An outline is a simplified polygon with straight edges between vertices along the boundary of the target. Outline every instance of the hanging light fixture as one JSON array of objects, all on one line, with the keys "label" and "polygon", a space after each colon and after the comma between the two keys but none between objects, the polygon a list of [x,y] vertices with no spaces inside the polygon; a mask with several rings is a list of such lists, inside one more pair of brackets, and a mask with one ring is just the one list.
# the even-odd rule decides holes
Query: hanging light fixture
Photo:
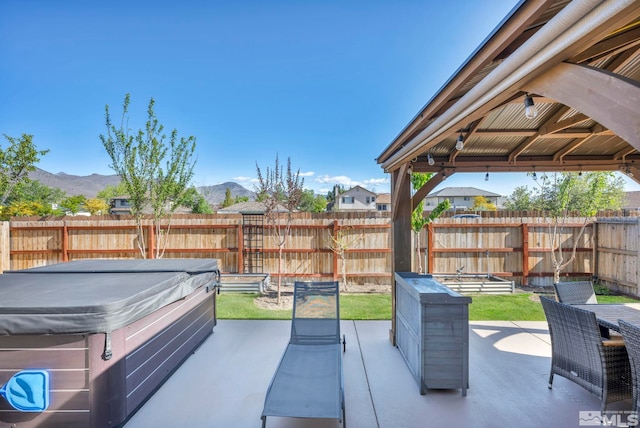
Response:
[{"label": "hanging light fixture", "polygon": [[435,164],[435,161],[431,153],[428,153],[427,158],[428,163],[431,167],[432,166]]},{"label": "hanging light fixture", "polygon": [[464,138],[461,132],[456,141],[456,146],[455,146],[458,151],[461,151],[464,147]]},{"label": "hanging light fixture", "polygon": [[533,169],[532,175],[531,173],[533,179],[536,180],[537,180],[537,175],[535,171],[535,166]]},{"label": "hanging light fixture", "polygon": [[486,172],[484,180],[487,181],[489,181],[489,171],[487,166],[487,172]]},{"label": "hanging light fixture", "polygon": [[533,119],[533,118],[537,117],[538,113],[537,107],[536,107],[532,97],[527,93],[524,99],[525,112],[525,116],[529,119]]}]

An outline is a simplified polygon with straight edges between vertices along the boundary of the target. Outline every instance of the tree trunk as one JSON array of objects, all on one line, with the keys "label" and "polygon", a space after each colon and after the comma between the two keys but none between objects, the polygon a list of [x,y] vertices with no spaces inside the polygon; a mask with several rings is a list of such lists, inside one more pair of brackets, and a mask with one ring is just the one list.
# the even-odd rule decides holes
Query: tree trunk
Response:
[{"label": "tree trunk", "polygon": [[279,245],[278,254],[278,275],[277,296],[277,303],[279,306],[281,299],[281,291],[282,269],[282,261],[283,245]]},{"label": "tree trunk", "polygon": [[343,277],[344,291],[347,292],[347,285],[346,266],[346,261],[344,255],[344,253],[341,258],[342,262],[342,273]]}]

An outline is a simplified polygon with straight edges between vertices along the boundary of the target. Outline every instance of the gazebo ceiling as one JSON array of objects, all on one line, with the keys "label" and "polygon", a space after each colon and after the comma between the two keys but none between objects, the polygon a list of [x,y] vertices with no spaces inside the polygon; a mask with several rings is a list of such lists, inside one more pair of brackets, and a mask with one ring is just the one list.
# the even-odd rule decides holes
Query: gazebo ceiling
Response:
[{"label": "gazebo ceiling", "polygon": [[[592,0],[526,0],[518,4],[499,26],[411,121],[377,159],[385,171],[393,174],[394,188],[407,177],[406,170],[438,173],[417,197],[423,197],[447,176],[459,172],[518,172],[619,170],[640,177],[640,1],[628,0],[602,1]],[[524,99],[529,94],[539,112],[535,118],[525,118]],[[456,141],[462,134],[464,146],[460,151],[456,146]]]}]

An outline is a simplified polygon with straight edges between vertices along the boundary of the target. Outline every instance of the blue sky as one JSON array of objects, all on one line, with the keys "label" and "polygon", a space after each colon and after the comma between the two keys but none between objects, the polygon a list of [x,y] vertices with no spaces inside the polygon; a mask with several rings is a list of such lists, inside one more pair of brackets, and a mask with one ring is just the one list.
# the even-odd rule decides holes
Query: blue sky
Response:
[{"label": "blue sky", "polygon": [[[108,2],[5,0],[0,3],[0,133],[16,137],[23,133],[32,134],[39,149],[51,149],[38,166],[44,170],[79,175],[114,173],[98,135],[105,133],[104,108],[107,103],[115,117],[119,115],[125,93],[131,93],[130,128],[143,128],[149,98],[155,98],[155,113],[167,132],[177,129],[180,136],[194,135],[197,139],[194,185],[199,186],[235,181],[252,190],[258,164],[261,168],[272,167],[277,154],[282,162],[291,157],[292,167],[301,171],[307,187],[323,194],[335,184],[360,185],[377,192],[389,192],[389,177],[374,160],[516,4],[515,0],[286,1],[112,1]],[[497,174],[484,183],[482,174],[452,176],[443,186],[472,186],[507,195],[517,185],[534,185],[530,179],[520,175]]]}]

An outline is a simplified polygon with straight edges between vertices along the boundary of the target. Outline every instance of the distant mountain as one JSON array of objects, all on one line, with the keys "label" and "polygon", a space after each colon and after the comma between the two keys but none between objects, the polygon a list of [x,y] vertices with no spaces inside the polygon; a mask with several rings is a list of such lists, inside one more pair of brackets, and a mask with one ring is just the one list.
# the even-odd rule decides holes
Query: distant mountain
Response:
[{"label": "distant mountain", "polygon": [[66,192],[67,196],[79,195],[83,195],[88,198],[96,197],[97,193],[109,185],[116,186],[120,181],[119,175],[108,175],[92,174],[88,176],[82,176],[72,175],[61,172],[55,174],[39,169],[28,174],[30,179],[39,181],[40,183],[52,188],[59,188]]},{"label": "distant mountain", "polygon": [[205,186],[197,187],[197,190],[202,194],[209,204],[214,205],[220,204],[225,199],[226,189],[230,189],[232,198],[245,196],[249,197],[249,201],[254,201],[256,196],[255,192],[249,190],[237,183],[233,182],[226,182],[221,184],[210,186]]},{"label": "distant mountain", "polygon": [[[54,174],[41,169],[37,169],[29,174],[29,178],[37,181],[49,187],[62,189],[68,196],[79,195],[83,195],[88,198],[96,197],[98,192],[102,190],[109,185],[114,186],[118,185],[121,178],[117,175],[108,175],[92,174],[88,176],[82,176],[72,175],[61,172]],[[249,201],[255,201],[255,193],[234,182],[228,182],[217,185],[196,187],[197,189],[205,198],[212,205],[220,204],[225,198],[226,188],[230,189],[232,197],[243,196],[249,197]]]}]

